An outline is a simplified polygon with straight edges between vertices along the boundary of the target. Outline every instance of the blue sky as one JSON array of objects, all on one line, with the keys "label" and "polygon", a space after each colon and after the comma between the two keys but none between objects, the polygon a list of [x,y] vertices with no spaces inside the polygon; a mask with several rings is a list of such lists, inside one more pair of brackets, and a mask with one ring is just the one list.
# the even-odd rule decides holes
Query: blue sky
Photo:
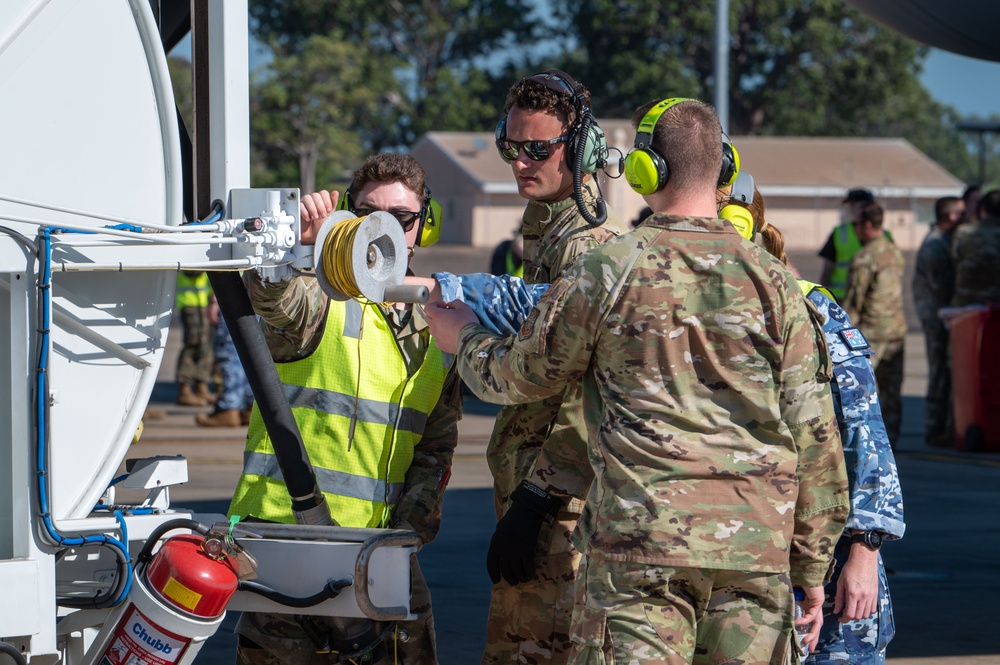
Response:
[{"label": "blue sky", "polygon": [[995,114],[1000,115],[1000,86],[996,86],[1000,78],[1000,63],[969,58],[933,48],[926,60],[921,80],[934,97],[938,100],[956,107],[961,115],[985,118]]}]

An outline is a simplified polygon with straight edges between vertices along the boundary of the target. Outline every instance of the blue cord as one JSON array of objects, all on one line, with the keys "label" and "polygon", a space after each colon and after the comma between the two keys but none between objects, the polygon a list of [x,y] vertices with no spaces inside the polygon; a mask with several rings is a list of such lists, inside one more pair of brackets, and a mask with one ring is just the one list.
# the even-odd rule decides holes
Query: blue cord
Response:
[{"label": "blue cord", "polygon": [[113,605],[120,604],[125,598],[131,583],[132,566],[128,550],[126,525],[120,510],[115,513],[121,526],[123,542],[104,534],[81,537],[66,537],[59,533],[53,524],[49,509],[46,482],[47,402],[47,371],[51,310],[51,228],[43,227],[39,232],[42,257],[38,287],[41,312],[40,342],[36,375],[36,468],[40,515],[46,532],[56,545],[67,547],[77,547],[85,545],[111,546],[119,552],[126,563],[128,577],[122,590],[114,600]]}]

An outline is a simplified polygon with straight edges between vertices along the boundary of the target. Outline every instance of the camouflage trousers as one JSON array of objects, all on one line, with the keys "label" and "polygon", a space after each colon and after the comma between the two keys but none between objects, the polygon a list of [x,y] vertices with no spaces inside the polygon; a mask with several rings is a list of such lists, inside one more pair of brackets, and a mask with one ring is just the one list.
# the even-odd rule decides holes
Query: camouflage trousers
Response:
[{"label": "camouflage trousers", "polygon": [[572,665],[718,665],[722,664],[761,665],[783,665],[798,661],[797,649],[793,645],[793,597],[789,576],[785,574],[670,567],[606,560],[585,555],[581,561],[572,631]]},{"label": "camouflage trousers", "polygon": [[947,329],[939,318],[922,321],[928,365],[928,383],[925,404],[925,436],[928,444],[938,446],[952,446],[954,439],[954,429],[951,398],[952,394],[951,381],[949,334]]},{"label": "camouflage trousers", "polygon": [[887,645],[896,632],[884,564],[879,555],[878,568],[878,599],[876,612],[871,617],[841,624],[838,615],[833,613],[838,580],[842,569],[847,560],[851,546],[849,538],[841,538],[836,547],[835,556],[837,562],[833,576],[825,588],[824,617],[818,645],[806,661],[806,665],[846,664],[855,665],[884,665]]},{"label": "camouflage trousers", "polygon": [[[354,635],[344,635],[344,624],[339,618],[323,617],[299,617],[287,614],[251,613],[243,612],[234,630],[240,635],[236,656],[236,665],[324,665],[341,662],[335,654],[318,652],[316,642],[306,630],[328,632],[332,641]],[[411,613],[418,615],[414,621],[399,621],[395,631],[390,631],[381,657],[376,660],[357,658],[352,662],[367,665],[437,665],[436,638],[432,613],[430,592],[414,555],[411,559]],[[348,631],[369,627],[379,634],[390,627],[386,624],[351,618]]]},{"label": "camouflage trousers", "polygon": [[503,580],[493,586],[487,628],[487,642],[482,661],[483,665],[562,665],[568,662],[570,644],[569,635],[574,599],[574,583],[580,556],[570,540],[580,513],[565,509],[552,524],[543,524],[536,549],[536,572],[533,581],[512,586]]},{"label": "camouflage trousers", "polygon": [[894,451],[901,433],[902,411],[902,386],[904,374],[904,339],[885,341],[870,341],[873,353],[872,361],[876,379],[879,401],[886,430],[892,448]]},{"label": "camouflage trousers", "polygon": [[183,332],[183,343],[178,360],[176,378],[178,385],[183,384],[193,385],[198,382],[210,382],[212,375],[214,359],[212,336],[212,327],[208,319],[207,308],[195,307],[183,307],[180,312]]}]

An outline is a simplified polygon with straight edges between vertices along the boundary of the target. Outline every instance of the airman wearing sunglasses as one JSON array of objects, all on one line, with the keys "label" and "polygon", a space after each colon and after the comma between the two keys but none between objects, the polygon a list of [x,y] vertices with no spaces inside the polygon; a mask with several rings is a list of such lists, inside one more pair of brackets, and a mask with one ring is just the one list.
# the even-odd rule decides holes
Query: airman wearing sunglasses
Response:
[{"label": "airman wearing sunglasses", "polygon": [[[517,662],[566,663],[572,607],[572,591],[579,557],[570,540],[593,476],[586,455],[586,435],[578,383],[544,400],[504,408],[498,416],[487,452],[493,475],[498,522],[486,563],[493,585],[484,664]],[[524,280],[532,284],[553,282],[583,253],[628,230],[627,224],[610,211],[604,224],[592,225],[580,214],[573,196],[573,159],[577,136],[587,139],[579,130],[591,103],[590,92],[564,72],[553,70],[522,79],[510,88],[496,134],[498,153],[509,163],[520,195],[528,200],[520,230],[524,240]],[[582,173],[584,202],[593,215],[596,189],[592,174]]]},{"label": "airman wearing sunglasses", "polygon": [[[420,312],[349,300],[340,303],[325,296],[314,277],[300,276],[271,285],[249,270],[244,279],[276,364],[333,519],[343,526],[411,529],[429,543],[439,531],[443,496],[450,472],[461,409],[460,386],[450,360],[437,347]],[[371,660],[361,655],[355,660],[375,664],[390,662],[437,663],[430,594],[415,558],[411,559],[411,610],[418,619],[400,623],[387,644],[376,641],[388,627],[376,623],[363,637],[346,639],[341,623],[326,618],[244,613],[238,624],[239,640],[237,662],[243,665],[319,662],[315,653],[356,651],[355,641],[375,645]],[[437,238],[427,232],[430,202],[424,169],[410,155],[382,153],[371,156],[354,175],[347,207],[361,217],[376,210],[389,212],[402,224],[409,249]],[[268,437],[255,405],[249,426],[243,471],[229,513],[286,523],[294,522],[289,497],[277,471]],[[303,243],[311,243],[324,219],[338,207],[339,194],[323,191],[303,197],[301,211]],[[398,421],[396,412],[418,414]],[[350,626],[351,636],[362,632],[358,626]]]}]

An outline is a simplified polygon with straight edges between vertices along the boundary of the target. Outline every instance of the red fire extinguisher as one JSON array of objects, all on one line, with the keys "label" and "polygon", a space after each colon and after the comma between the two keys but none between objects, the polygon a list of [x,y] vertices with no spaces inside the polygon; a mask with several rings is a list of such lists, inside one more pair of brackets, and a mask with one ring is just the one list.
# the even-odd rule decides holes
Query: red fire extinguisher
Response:
[{"label": "red fire extinguisher", "polygon": [[224,616],[225,608],[238,586],[236,567],[217,539],[207,538],[199,534],[188,534],[168,538],[147,566],[136,569],[127,603],[119,611],[121,616],[109,618],[108,625],[117,617],[110,639],[97,641],[104,654],[93,662],[115,665],[160,665],[190,663],[206,639],[214,634]]}]

